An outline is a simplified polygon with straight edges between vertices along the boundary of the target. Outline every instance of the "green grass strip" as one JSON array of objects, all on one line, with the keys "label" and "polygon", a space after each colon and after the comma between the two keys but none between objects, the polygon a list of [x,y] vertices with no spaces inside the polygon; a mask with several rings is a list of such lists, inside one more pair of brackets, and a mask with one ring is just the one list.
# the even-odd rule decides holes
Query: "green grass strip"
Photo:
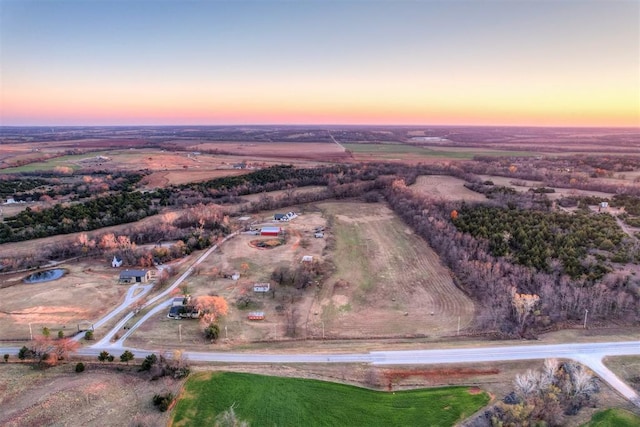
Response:
[{"label": "green grass strip", "polygon": [[621,409],[608,409],[594,414],[590,422],[584,425],[583,427],[640,427],[640,417],[628,411]]},{"label": "green grass strip", "polygon": [[216,372],[196,374],[187,381],[183,394],[175,408],[173,418],[173,426],[193,426],[212,425],[216,415],[234,405],[235,411],[239,418],[249,422],[252,427],[264,426],[450,426],[469,416],[488,403],[490,397],[485,393],[470,393],[468,387],[451,387],[392,392],[380,392],[348,385],[314,380],[265,376],[241,373]]}]

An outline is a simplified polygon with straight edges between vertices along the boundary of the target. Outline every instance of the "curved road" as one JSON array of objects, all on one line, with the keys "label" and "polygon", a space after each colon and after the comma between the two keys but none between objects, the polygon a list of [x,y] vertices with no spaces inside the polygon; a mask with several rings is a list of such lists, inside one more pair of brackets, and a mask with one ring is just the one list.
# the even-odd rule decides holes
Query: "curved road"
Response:
[{"label": "curved road", "polygon": [[[369,363],[377,365],[468,363],[544,359],[548,358],[573,359],[586,365],[621,394],[640,408],[640,396],[602,363],[604,356],[640,355],[640,341],[622,342],[554,344],[550,345],[511,345],[465,348],[397,351],[378,351],[366,353],[326,354],[316,353],[294,354],[268,354],[213,352],[182,352],[189,360],[203,362],[252,363]],[[153,315],[169,307],[172,303],[170,298],[156,306],[135,323],[117,342],[111,343],[113,336],[124,327],[135,314],[130,312],[102,339],[90,347],[86,347],[76,351],[79,356],[95,357],[102,351],[131,350],[138,359],[157,352],[148,350],[124,347],[123,343],[137,328]],[[148,307],[167,296],[185,280],[193,271],[194,267],[203,262],[219,245],[214,245],[202,255],[167,289],[147,302],[143,307]],[[152,285],[147,285],[139,295],[133,296],[137,287],[131,286],[123,303],[94,325],[99,327],[120,313],[135,301],[150,291]],[[11,354],[18,354],[19,347],[4,347],[4,352]],[[235,232],[222,240],[220,244],[235,236]]]}]

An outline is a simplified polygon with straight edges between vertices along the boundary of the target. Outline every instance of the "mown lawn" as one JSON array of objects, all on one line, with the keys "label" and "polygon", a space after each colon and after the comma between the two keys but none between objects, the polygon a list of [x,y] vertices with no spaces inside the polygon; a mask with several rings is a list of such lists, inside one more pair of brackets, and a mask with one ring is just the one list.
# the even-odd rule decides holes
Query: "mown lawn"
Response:
[{"label": "mown lawn", "polygon": [[252,427],[265,426],[451,426],[458,421],[466,418],[489,402],[487,393],[470,393],[467,387],[452,387],[395,392],[380,392],[347,385],[320,381],[226,372],[198,373],[187,381],[184,391],[174,410],[172,426],[192,426],[211,425],[216,415],[234,405],[238,417],[249,422]]},{"label": "mown lawn", "polygon": [[584,425],[583,427],[636,427],[640,426],[640,417],[632,413],[622,409],[608,409],[594,414],[590,422]]}]

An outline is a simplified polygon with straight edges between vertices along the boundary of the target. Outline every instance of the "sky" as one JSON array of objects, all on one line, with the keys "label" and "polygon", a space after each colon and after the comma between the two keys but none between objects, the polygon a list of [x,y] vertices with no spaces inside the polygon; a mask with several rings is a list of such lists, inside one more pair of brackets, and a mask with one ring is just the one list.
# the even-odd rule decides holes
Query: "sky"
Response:
[{"label": "sky", "polygon": [[299,124],[450,125],[603,126],[640,126],[640,1],[604,0],[401,1],[263,0],[247,1],[145,0],[0,0],[0,125],[154,125]]}]

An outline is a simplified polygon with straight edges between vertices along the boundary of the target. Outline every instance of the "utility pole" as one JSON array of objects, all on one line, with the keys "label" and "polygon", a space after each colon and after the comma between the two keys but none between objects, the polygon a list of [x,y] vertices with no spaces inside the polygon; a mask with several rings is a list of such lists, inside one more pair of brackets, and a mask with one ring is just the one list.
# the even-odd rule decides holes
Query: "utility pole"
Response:
[{"label": "utility pole", "polygon": [[274,340],[277,340],[277,323],[275,323],[274,326]]},{"label": "utility pole", "polygon": [[32,325],[30,322],[29,324],[30,340],[33,340]]},{"label": "utility pole", "polygon": [[458,335],[459,335],[460,329],[460,316],[458,316],[457,334]]},{"label": "utility pole", "polygon": [[325,337],[325,328],[324,321],[320,322],[322,323],[322,338],[324,341]]},{"label": "utility pole", "polygon": [[182,342],[181,326],[181,324],[179,324],[179,341]]},{"label": "utility pole", "polygon": [[225,327],[225,339],[228,339],[228,332],[226,324]]},{"label": "utility pole", "polygon": [[587,325],[587,319],[588,313],[588,309],[585,309],[584,323],[583,328],[586,329]]}]

